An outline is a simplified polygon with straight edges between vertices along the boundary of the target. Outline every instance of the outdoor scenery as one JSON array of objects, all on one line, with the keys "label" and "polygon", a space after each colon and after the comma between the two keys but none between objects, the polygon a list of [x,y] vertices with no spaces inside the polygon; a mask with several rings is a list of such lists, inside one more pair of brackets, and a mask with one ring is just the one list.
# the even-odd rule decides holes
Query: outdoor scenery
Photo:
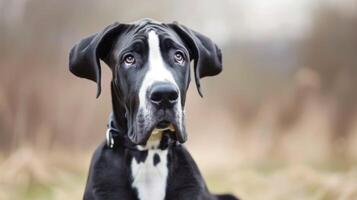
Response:
[{"label": "outdoor scenery", "polygon": [[102,64],[102,95],[96,100],[96,83],[75,77],[68,69],[68,53],[72,46],[84,37],[99,31],[115,21],[128,23],[144,18],[150,18],[164,22],[177,21],[208,36],[220,46],[223,52],[223,72],[215,77],[204,78],[201,82],[204,98],[199,97],[193,81],[189,89],[186,106],[186,125],[188,132],[187,146],[201,170],[211,191],[217,193],[231,192],[246,200],[357,200],[357,0],[272,0],[268,1],[250,0],[193,1],[187,0],[176,1],[160,0],[149,1],[95,0],[62,1],[48,0],[0,0],[0,200],[73,200],[82,198],[91,155],[98,144],[104,141],[107,119],[111,110],[110,84],[111,73],[108,67]]}]

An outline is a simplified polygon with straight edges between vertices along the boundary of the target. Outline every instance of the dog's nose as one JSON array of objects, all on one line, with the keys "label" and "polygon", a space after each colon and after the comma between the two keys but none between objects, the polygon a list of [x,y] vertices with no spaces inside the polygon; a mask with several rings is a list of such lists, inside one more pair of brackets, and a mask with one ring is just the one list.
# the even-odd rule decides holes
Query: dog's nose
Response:
[{"label": "dog's nose", "polygon": [[161,84],[156,84],[152,87],[151,92],[149,96],[151,102],[155,105],[161,108],[171,108],[177,103],[178,99],[178,92],[176,88],[171,84],[163,83],[159,83]]}]

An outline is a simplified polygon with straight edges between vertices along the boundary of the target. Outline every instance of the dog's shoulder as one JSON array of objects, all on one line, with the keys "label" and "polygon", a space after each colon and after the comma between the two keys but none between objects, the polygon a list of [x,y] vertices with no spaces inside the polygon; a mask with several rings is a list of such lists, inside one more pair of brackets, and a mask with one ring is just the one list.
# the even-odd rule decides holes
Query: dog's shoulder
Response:
[{"label": "dog's shoulder", "polygon": [[131,199],[134,195],[130,185],[130,172],[127,166],[127,157],[125,153],[124,148],[118,148],[112,149],[107,146],[105,142],[102,142],[97,148],[95,152],[92,157],[87,181],[87,185],[86,189],[85,196],[102,197],[106,197],[110,198],[115,197],[121,197],[125,196],[127,199]]},{"label": "dog's shoulder", "polygon": [[126,154],[124,148],[109,148],[106,144],[105,142],[102,142],[96,149],[92,157],[91,162],[91,167],[92,173],[100,174],[101,178],[106,178],[102,176],[106,176],[111,177],[112,173],[116,173],[119,171],[123,171],[123,173],[126,171],[128,159]]},{"label": "dog's shoulder", "polygon": [[[170,166],[169,172],[167,192],[167,199],[177,199],[178,196],[198,196],[205,195],[210,196],[202,176],[195,162],[187,149],[184,145],[176,145],[170,149],[169,156],[169,168]],[[210,199],[208,198],[202,198],[205,199]]]},{"label": "dog's shoulder", "polygon": [[[192,168],[192,166],[197,167],[195,162],[193,158],[186,147],[184,147],[186,146],[181,144],[174,146],[171,151],[172,161],[176,167],[184,164],[184,166],[189,166],[187,167]],[[198,171],[198,168],[197,169]]]}]

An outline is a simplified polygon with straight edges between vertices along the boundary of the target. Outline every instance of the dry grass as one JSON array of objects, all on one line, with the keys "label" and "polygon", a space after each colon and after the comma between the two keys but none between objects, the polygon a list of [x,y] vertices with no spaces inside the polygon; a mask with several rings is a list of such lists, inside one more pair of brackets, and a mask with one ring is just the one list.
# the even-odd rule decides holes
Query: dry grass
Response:
[{"label": "dry grass", "polygon": [[[226,192],[232,192],[247,200],[302,200],[352,200],[357,198],[357,166],[333,163],[327,164],[297,164],[285,162],[271,162],[256,162],[235,164],[230,166],[220,167],[219,162],[214,166],[200,165],[209,186],[213,192],[221,193]],[[85,153],[80,154],[76,154],[53,153],[47,154],[39,153],[27,148],[22,148],[7,158],[2,160],[0,164],[0,170],[2,173],[0,177],[0,199],[7,200],[27,199],[46,200],[80,199],[84,188],[89,159],[89,154]]]},{"label": "dry grass", "polygon": [[0,199],[34,199],[38,200],[45,199],[80,199],[85,178],[85,160],[82,159],[86,156],[73,155],[73,153],[65,155],[60,153],[46,154],[36,152],[28,148],[22,148],[1,162],[0,168],[3,172],[0,181]]},{"label": "dry grass", "polygon": [[[341,15],[332,10],[320,8],[315,17],[311,16],[311,31],[298,41],[269,41],[261,37],[254,41],[242,41],[235,39],[234,28],[237,32],[244,32],[241,26],[231,26],[226,31],[232,29],[230,42],[222,47],[224,54],[224,71],[219,77],[202,80],[205,100],[198,97],[193,81],[187,96],[186,111],[186,121],[189,134],[188,146],[214,193],[232,191],[247,200],[287,200],[291,199],[338,200],[357,199],[357,138],[356,45],[357,15]],[[7,16],[0,19],[0,200],[32,199],[41,200],[81,199],[86,178],[90,155],[96,143],[102,140],[108,115],[111,111],[110,86],[111,73],[108,67],[102,65],[102,97],[94,99],[96,84],[77,79],[68,70],[68,51],[79,38],[99,30],[107,23],[118,20],[124,22],[149,16],[162,21],[178,20],[188,25],[201,24],[203,28],[211,23],[212,12],[203,12],[210,16],[193,18],[186,14],[188,9],[161,0],[160,7],[142,5],[143,9],[132,12],[132,2],[114,1],[104,1],[98,8],[98,2],[81,0],[69,4],[64,1],[44,1],[26,0],[20,1],[2,0],[0,4],[0,15]],[[287,57],[278,46],[291,46],[294,50]],[[228,18],[222,19],[223,24],[231,24],[229,9],[225,9]],[[291,57],[299,59],[291,66],[285,61]],[[242,16],[232,7],[234,21]],[[206,4],[206,8],[216,8],[215,4]],[[231,1],[219,3],[231,7]],[[78,12],[78,7],[87,12]]]}]

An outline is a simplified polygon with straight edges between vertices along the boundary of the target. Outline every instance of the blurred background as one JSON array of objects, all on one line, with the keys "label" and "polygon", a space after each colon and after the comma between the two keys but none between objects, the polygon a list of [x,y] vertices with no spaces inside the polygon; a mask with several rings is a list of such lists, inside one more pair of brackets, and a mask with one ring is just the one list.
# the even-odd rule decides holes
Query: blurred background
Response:
[{"label": "blurred background", "polygon": [[177,1],[157,0],[153,1],[83,0],[72,1],[36,0],[0,0],[0,199],[37,199],[80,199],[84,189],[90,157],[95,148],[104,138],[108,114],[112,111],[109,86],[111,75],[109,68],[103,65],[103,92],[99,99],[95,99],[96,83],[74,77],[68,70],[68,53],[71,47],[83,37],[99,31],[114,21],[128,23],[143,18],[151,18],[165,22],[177,21],[208,36],[223,49],[224,71],[219,76],[202,80],[204,99],[199,96],[193,83],[190,88],[186,108],[186,120],[189,136],[187,146],[195,159],[213,192],[232,192],[247,200],[280,200],[295,199],[348,200],[357,198],[357,0],[272,0],[268,1],[250,0],[193,1],[185,0]]}]

